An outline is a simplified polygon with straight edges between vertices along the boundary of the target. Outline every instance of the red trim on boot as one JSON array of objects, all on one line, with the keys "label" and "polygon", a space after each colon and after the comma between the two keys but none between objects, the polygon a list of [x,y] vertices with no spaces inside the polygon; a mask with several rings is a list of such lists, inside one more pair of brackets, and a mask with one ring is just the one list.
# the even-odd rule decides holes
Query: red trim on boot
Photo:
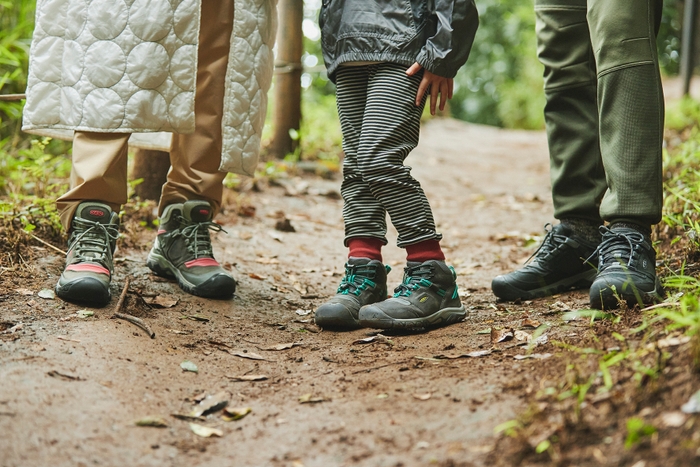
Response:
[{"label": "red trim on boot", "polygon": [[220,266],[220,264],[213,258],[199,258],[184,263],[187,268],[197,267],[201,267]]},{"label": "red trim on boot", "polygon": [[69,265],[65,269],[65,271],[84,272],[103,274],[110,276],[109,270],[101,265],[89,263],[78,263]]},{"label": "red trim on boot", "polygon": [[347,245],[349,249],[348,257],[365,258],[382,262],[382,258],[381,249],[383,245],[383,241],[381,239],[373,237],[355,237],[347,240]]},{"label": "red trim on boot", "polygon": [[445,257],[437,240],[426,240],[418,243],[406,246],[407,256],[407,261],[418,262],[423,262],[433,260],[444,261]]}]

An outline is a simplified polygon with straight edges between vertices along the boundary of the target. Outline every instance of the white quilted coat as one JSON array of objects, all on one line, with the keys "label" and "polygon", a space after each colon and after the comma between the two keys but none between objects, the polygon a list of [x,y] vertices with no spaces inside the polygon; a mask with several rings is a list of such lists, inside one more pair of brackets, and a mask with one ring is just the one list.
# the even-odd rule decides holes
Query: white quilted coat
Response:
[{"label": "white quilted coat", "polygon": [[[28,88],[23,125],[24,131],[61,137],[68,130],[111,132],[170,132],[191,133],[194,129],[194,103],[200,4],[199,0],[38,0],[35,29],[31,47]],[[274,62],[272,50],[276,27],[275,0],[234,0],[234,20],[227,74],[222,128],[223,150],[220,170],[252,175],[256,168]],[[153,143],[150,147],[159,147],[163,144]]]}]

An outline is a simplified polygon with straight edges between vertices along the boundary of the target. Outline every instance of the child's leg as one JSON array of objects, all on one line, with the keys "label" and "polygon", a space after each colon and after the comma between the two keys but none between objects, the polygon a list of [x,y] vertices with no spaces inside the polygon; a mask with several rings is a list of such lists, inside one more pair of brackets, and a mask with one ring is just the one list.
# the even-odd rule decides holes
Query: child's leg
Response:
[{"label": "child's leg", "polygon": [[377,199],[386,210],[398,232],[398,247],[409,248],[409,253],[419,254],[417,260],[444,259],[438,243],[442,236],[437,232],[430,205],[418,181],[411,176],[411,168],[404,165],[405,158],[418,144],[420,128],[420,119],[426,99],[419,106],[415,106],[415,98],[422,74],[410,77],[405,74],[406,66],[387,63],[370,66],[367,96],[357,157],[357,166],[373,197]]},{"label": "child's leg", "polygon": [[418,329],[443,325],[461,321],[467,315],[459,297],[454,270],[446,265],[439,244],[442,235],[437,232],[430,205],[418,181],[410,175],[411,168],[404,165],[404,160],[418,143],[421,115],[426,99],[417,107],[414,100],[423,75],[409,77],[405,73],[407,67],[394,64],[382,64],[371,67],[361,137],[357,157],[359,169],[372,194],[384,206],[398,232],[398,246],[407,249],[408,261],[403,280],[392,298],[362,307],[359,311],[359,324],[366,327]]},{"label": "child's leg", "polygon": [[349,249],[349,258],[345,266],[345,274],[335,295],[315,310],[315,323],[321,327],[335,329],[359,329],[358,314],[362,306],[383,300],[387,297],[386,275],[388,270],[382,263],[381,248],[386,242],[386,212],[380,202],[375,199],[368,186],[362,178],[357,162],[357,157],[363,122],[367,90],[369,65],[343,67],[338,71],[337,84],[337,103],[343,137],[343,147],[345,154],[341,192],[344,200],[345,242]]},{"label": "child's leg", "polygon": [[344,201],[343,216],[345,224],[345,243],[350,249],[350,256],[360,254],[364,257],[381,260],[380,248],[386,242],[386,211],[382,205],[374,196],[363,178],[358,165],[358,153],[362,132],[369,74],[371,69],[377,66],[350,66],[339,69],[337,77],[337,104],[343,138],[343,148],[345,155],[343,166],[343,179],[341,191]]}]

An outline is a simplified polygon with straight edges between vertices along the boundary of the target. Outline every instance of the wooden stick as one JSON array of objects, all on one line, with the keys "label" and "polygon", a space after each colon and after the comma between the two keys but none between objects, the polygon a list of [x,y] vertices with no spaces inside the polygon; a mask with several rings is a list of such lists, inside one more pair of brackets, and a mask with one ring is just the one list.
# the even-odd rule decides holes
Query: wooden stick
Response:
[{"label": "wooden stick", "polygon": [[54,250],[59,253],[61,253],[64,257],[68,253],[54,246],[38,237],[33,234],[28,234],[34,239],[38,241],[44,245]]},{"label": "wooden stick", "polygon": [[18,101],[26,98],[26,94],[3,94],[5,95],[0,95],[0,101]]},{"label": "wooden stick", "polygon": [[122,313],[120,311],[123,306],[128,290],[130,283],[130,278],[127,277],[122,291],[119,299],[116,306],[115,311],[112,318],[116,318],[124,320],[129,322],[137,326],[143,330],[148,334],[150,338],[155,339],[155,333],[145,322],[138,318],[128,314]]}]

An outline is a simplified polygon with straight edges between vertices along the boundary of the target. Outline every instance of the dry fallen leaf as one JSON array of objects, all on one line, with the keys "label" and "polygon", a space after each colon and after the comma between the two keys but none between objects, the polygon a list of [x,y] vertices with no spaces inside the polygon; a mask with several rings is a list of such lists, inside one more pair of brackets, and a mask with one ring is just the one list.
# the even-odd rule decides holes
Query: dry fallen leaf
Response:
[{"label": "dry fallen leaf", "polygon": [[319,403],[324,401],[325,399],[321,397],[315,397],[310,393],[303,395],[299,397],[299,402],[302,403]]},{"label": "dry fallen leaf", "polygon": [[690,342],[691,338],[688,336],[684,336],[674,337],[668,336],[670,337],[663,338],[657,341],[658,348],[662,349],[665,348],[677,346]]},{"label": "dry fallen leaf", "polygon": [[389,345],[393,345],[395,343],[391,339],[381,334],[377,334],[377,335],[361,339],[358,339],[352,342],[352,344],[362,344],[377,343],[381,343]]},{"label": "dry fallen leaf", "polygon": [[251,412],[253,408],[247,407],[238,407],[234,408],[230,407],[224,408],[224,413],[222,417],[225,421],[233,421],[241,419]]},{"label": "dry fallen leaf", "polygon": [[486,356],[492,353],[492,350],[482,350],[478,351],[474,351],[469,353],[463,354],[442,354],[436,355],[432,358],[439,359],[448,359],[471,358],[476,358]]},{"label": "dry fallen leaf", "polygon": [[258,263],[263,264],[268,264],[266,265],[273,264],[278,264],[279,262],[280,261],[275,258],[261,257],[259,257],[254,260]]},{"label": "dry fallen leaf", "polygon": [[515,361],[516,360],[533,359],[538,359],[538,360],[550,358],[552,355],[551,353],[547,353],[543,354],[536,353],[534,354],[518,355],[514,356]]},{"label": "dry fallen leaf", "polygon": [[15,290],[18,294],[26,296],[30,296],[34,294],[34,292],[28,289],[24,288],[19,288]]},{"label": "dry fallen leaf", "polygon": [[502,329],[491,328],[491,334],[490,332],[491,340],[492,344],[509,341],[514,338],[514,332],[512,328]]},{"label": "dry fallen leaf", "polygon": [[223,432],[220,430],[193,423],[190,423],[189,425],[192,432],[197,435],[201,437],[208,437],[215,436],[219,437],[223,436]]},{"label": "dry fallen leaf", "polygon": [[157,427],[161,428],[168,427],[167,422],[163,418],[159,417],[146,417],[133,422],[138,426],[153,427]]},{"label": "dry fallen leaf", "polygon": [[193,362],[189,361],[186,360],[181,363],[180,366],[184,371],[195,372],[193,373],[198,373],[198,367]]},{"label": "dry fallen leaf", "polygon": [[227,376],[230,380],[235,381],[261,381],[269,379],[267,375],[243,375],[241,376]]},{"label": "dry fallen leaf", "polygon": [[43,289],[38,292],[38,296],[41,298],[48,299],[52,300],[55,299],[55,293],[53,290],[49,289]]},{"label": "dry fallen leaf", "polygon": [[522,341],[529,342],[532,338],[531,334],[527,333],[528,332],[517,330],[519,331],[515,331],[514,336],[518,341]]},{"label": "dry fallen leaf", "polygon": [[267,276],[261,275],[254,273],[249,273],[249,277],[253,279],[259,280],[263,280],[267,279]]},{"label": "dry fallen leaf", "polygon": [[246,351],[228,350],[228,353],[234,356],[254,360],[265,360],[265,358],[258,354],[251,352]]},{"label": "dry fallen leaf", "polygon": [[229,394],[225,390],[212,396],[208,396],[201,401],[193,410],[190,414],[194,417],[204,416],[218,411],[228,406],[229,398]]},{"label": "dry fallen leaf", "polygon": [[414,394],[412,395],[415,399],[423,401],[425,401],[431,398],[432,397],[432,393],[426,393],[424,394]]},{"label": "dry fallen leaf", "polygon": [[520,325],[524,328],[538,328],[541,324],[539,321],[530,319],[524,319]]},{"label": "dry fallen leaf", "polygon": [[300,342],[293,342],[295,343],[290,343],[280,344],[262,349],[263,350],[274,351],[278,351],[290,349],[294,347],[304,345]]},{"label": "dry fallen leaf", "polygon": [[671,411],[660,414],[660,423],[662,427],[669,428],[677,428],[683,426],[688,419],[688,415],[682,412],[678,411]]}]

